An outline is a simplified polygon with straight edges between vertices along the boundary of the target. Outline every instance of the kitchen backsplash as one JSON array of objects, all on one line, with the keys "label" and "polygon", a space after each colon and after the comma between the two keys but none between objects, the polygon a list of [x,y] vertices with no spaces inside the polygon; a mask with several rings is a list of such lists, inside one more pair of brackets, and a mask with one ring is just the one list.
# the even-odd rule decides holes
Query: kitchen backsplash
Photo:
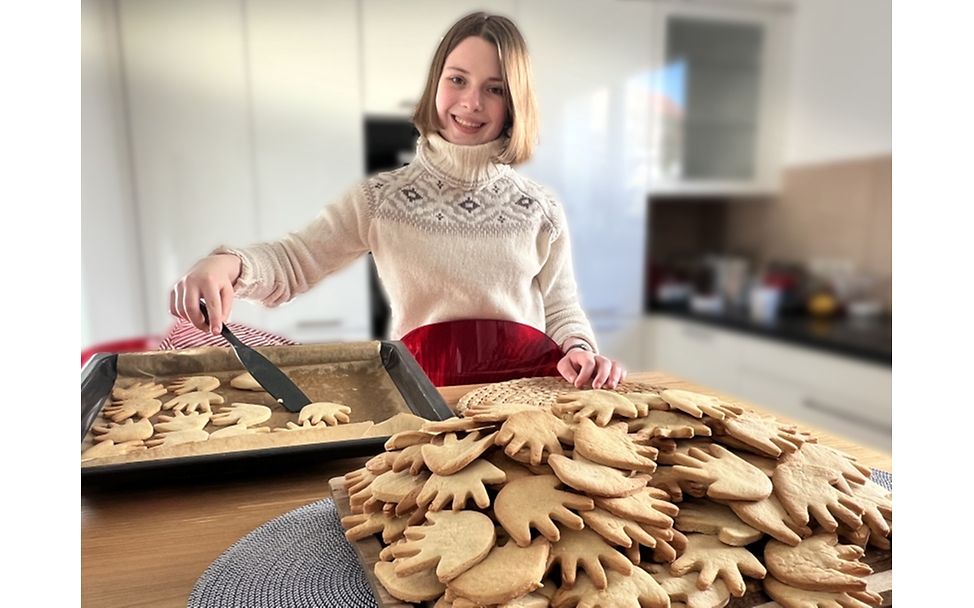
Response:
[{"label": "kitchen backsplash", "polygon": [[685,199],[653,200],[650,211],[650,258],[657,262],[710,253],[720,253],[746,256],[756,268],[775,262],[789,262],[808,265],[816,260],[836,260],[851,267],[857,273],[875,278],[871,295],[882,303],[886,311],[891,311],[892,241],[892,157],[884,156],[787,168],[783,174],[781,194],[772,199],[753,200],[725,199],[689,200]]}]

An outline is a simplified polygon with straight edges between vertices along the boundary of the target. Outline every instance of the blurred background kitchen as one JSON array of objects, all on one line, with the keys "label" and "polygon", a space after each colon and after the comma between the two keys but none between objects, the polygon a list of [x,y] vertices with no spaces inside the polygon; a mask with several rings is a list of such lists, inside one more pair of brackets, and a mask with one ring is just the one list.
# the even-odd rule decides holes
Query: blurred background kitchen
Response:
[{"label": "blurred background kitchen", "polygon": [[[540,110],[541,136],[535,157],[520,169],[558,193],[569,216],[577,280],[602,350],[635,370],[663,370],[883,450],[891,447],[891,4],[890,0],[508,0],[491,2],[432,0],[81,0],[82,345],[90,347],[121,339],[163,336],[172,323],[168,310],[168,289],[193,263],[220,243],[241,245],[277,238],[308,223],[323,206],[370,173],[410,162],[416,137],[409,120],[437,42],[455,18],[477,9],[509,15],[520,25],[531,51]],[[367,256],[288,305],[273,310],[237,301],[231,319],[302,342],[383,339],[389,312]]]}]

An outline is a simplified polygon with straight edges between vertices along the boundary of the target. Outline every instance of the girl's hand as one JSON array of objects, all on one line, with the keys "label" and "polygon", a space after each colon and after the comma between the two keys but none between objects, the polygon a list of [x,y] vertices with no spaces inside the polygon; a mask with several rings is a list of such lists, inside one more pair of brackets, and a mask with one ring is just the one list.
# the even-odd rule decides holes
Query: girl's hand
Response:
[{"label": "girl's hand", "polygon": [[[605,388],[614,389],[626,378],[627,372],[621,364],[606,357],[581,348],[572,348],[566,352],[557,365],[557,369],[565,379],[572,383],[576,388],[580,388],[591,380],[592,388],[597,389]],[[563,348],[568,348],[580,341],[568,341]]]},{"label": "girl's hand", "polygon": [[[218,335],[230,313],[234,296],[233,285],[241,274],[241,261],[237,256],[228,254],[217,254],[201,259],[174,285],[170,293],[170,313],[174,316],[188,321],[202,331]],[[200,310],[199,302],[201,298],[206,302],[210,321],[208,326]]]}]

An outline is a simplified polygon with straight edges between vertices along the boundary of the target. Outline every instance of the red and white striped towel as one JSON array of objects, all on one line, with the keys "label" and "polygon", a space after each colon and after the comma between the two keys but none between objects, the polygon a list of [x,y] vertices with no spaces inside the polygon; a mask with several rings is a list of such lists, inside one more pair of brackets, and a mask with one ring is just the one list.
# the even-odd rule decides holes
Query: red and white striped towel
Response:
[{"label": "red and white striped towel", "polygon": [[[201,331],[187,321],[180,320],[173,325],[158,346],[158,350],[173,350],[205,346],[229,347],[230,345],[222,336],[209,334]],[[241,324],[232,322],[226,324],[233,334],[248,346],[293,345],[297,343],[286,338]]]}]

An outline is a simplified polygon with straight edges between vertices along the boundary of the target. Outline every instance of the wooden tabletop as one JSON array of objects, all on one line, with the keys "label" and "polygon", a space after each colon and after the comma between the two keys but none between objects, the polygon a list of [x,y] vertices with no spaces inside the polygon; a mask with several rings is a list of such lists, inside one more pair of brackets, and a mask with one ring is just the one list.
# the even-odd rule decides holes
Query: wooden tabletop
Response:
[{"label": "wooden tabletop", "polygon": [[[237,540],[275,517],[330,496],[328,479],[362,466],[367,457],[324,462],[302,460],[301,467],[264,467],[227,476],[212,474],[207,477],[176,478],[150,484],[146,480],[119,484],[83,484],[81,500],[82,519],[81,544],[82,606],[99,607],[128,606],[153,607],[185,607],[194,584],[209,565]],[[840,449],[866,465],[892,472],[891,455],[863,447],[849,440],[805,425],[800,425],[819,437],[819,442]],[[629,380],[716,393],[656,372],[630,373]],[[476,386],[445,387],[439,390],[451,407]],[[755,410],[773,412],[747,404]]]}]

